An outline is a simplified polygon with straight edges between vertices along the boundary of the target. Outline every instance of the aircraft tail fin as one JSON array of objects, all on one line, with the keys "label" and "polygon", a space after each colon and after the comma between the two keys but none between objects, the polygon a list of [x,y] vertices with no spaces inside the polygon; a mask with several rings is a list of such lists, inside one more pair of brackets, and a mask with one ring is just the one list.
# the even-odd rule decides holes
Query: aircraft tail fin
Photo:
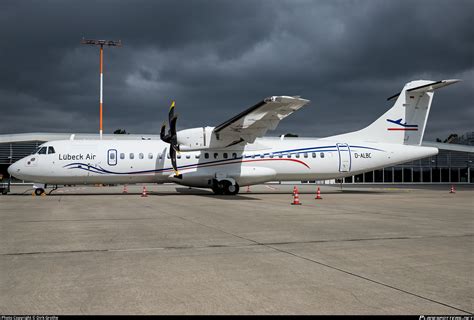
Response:
[{"label": "aircraft tail fin", "polygon": [[420,145],[422,141],[435,89],[450,85],[461,80],[454,79],[452,80],[430,81],[424,80],[418,80],[407,83],[404,87],[401,92],[388,98],[389,101],[396,99],[395,103],[392,108],[367,127],[357,132],[358,137],[364,139],[377,142],[394,143],[413,145]]}]

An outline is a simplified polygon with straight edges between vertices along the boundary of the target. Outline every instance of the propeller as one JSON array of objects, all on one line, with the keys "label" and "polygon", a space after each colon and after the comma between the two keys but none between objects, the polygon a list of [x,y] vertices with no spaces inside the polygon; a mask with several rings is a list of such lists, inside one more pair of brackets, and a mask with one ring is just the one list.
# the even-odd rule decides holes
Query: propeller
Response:
[{"label": "propeller", "polygon": [[182,177],[177,168],[177,164],[176,155],[179,150],[179,145],[177,141],[176,127],[177,117],[174,113],[175,105],[175,101],[172,101],[169,112],[168,116],[168,120],[170,129],[166,134],[166,123],[163,123],[160,132],[160,136],[161,140],[165,142],[170,144],[169,153],[173,168],[175,173],[175,177],[181,178]]}]

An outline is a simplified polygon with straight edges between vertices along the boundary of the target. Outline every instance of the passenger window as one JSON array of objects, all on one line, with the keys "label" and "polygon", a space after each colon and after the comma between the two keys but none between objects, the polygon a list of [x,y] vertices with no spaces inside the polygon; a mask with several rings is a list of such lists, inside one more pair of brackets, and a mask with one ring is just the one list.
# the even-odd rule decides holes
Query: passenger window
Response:
[{"label": "passenger window", "polygon": [[296,155],[296,158],[300,158],[300,154],[298,152]]},{"label": "passenger window", "polygon": [[321,158],[325,158],[323,157],[325,156],[323,152],[321,152],[320,155]]},{"label": "passenger window", "polygon": [[217,159],[218,157],[218,153],[214,153],[214,159]]},{"label": "passenger window", "polygon": [[186,159],[190,159],[191,156],[190,155],[186,155]]},{"label": "passenger window", "polygon": [[292,158],[292,154],[288,154],[287,158],[288,156],[288,158]]},{"label": "passenger window", "polygon": [[177,159],[181,159],[181,155],[179,153],[177,156]]},{"label": "passenger window", "polygon": [[226,159],[228,158],[228,154],[227,153],[223,153],[223,158]]},{"label": "passenger window", "polygon": [[313,152],[312,155],[313,158],[316,158],[316,153]]},{"label": "passenger window", "polygon": [[153,159],[153,154],[151,153],[148,154],[148,159]]},{"label": "passenger window", "polygon": [[232,158],[236,159],[237,158],[237,154],[236,153],[232,153]]},{"label": "passenger window", "polygon": [[283,154],[281,154],[277,157],[282,158],[283,158]]},{"label": "passenger window", "polygon": [[195,157],[197,159],[201,158],[200,157],[200,154],[196,154]]},{"label": "passenger window", "polygon": [[54,147],[50,146],[48,149],[48,154],[54,154],[55,152],[55,151]]},{"label": "passenger window", "polygon": [[42,147],[38,152],[38,154],[46,154],[47,150],[47,148],[46,147]]},{"label": "passenger window", "polygon": [[144,157],[143,153],[139,153],[139,159],[144,159]]},{"label": "passenger window", "polygon": [[304,158],[308,158],[308,153],[304,153]]},{"label": "passenger window", "polygon": [[111,152],[109,154],[110,160],[115,160],[115,153]]},{"label": "passenger window", "polygon": [[120,159],[125,159],[125,154],[124,153],[120,153]]},{"label": "passenger window", "polygon": [[162,156],[164,155],[160,154],[158,156],[160,160],[164,157]]},{"label": "passenger window", "polygon": [[204,155],[206,160],[207,159],[209,158],[209,153],[205,153]]},{"label": "passenger window", "polygon": [[130,153],[129,156],[130,159],[134,159],[134,153]]},{"label": "passenger window", "polygon": [[270,154],[270,158],[273,158],[275,156],[272,154]]},{"label": "passenger window", "polygon": [[261,153],[260,158],[264,158],[265,156],[266,155],[262,154]]}]

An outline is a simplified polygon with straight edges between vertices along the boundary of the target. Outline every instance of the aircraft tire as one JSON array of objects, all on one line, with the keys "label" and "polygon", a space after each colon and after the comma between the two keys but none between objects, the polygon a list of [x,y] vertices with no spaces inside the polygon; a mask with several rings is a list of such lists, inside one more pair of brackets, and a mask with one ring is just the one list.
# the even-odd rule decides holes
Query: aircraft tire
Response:
[{"label": "aircraft tire", "polygon": [[45,191],[45,190],[41,188],[37,188],[38,189],[35,189],[34,193],[36,194],[34,195],[41,196]]},{"label": "aircraft tire", "polygon": [[215,195],[223,195],[224,193],[224,189],[222,184],[216,182],[212,187],[212,191],[213,191]]},{"label": "aircraft tire", "polygon": [[212,190],[213,191],[215,195],[222,195],[224,194],[224,190],[220,188],[217,187],[213,187]]},{"label": "aircraft tire", "polygon": [[237,184],[233,185],[229,183],[230,184],[226,185],[225,194],[231,195],[235,195],[238,194],[239,190],[239,185]]},{"label": "aircraft tire", "polygon": [[239,189],[239,188],[238,184],[232,185],[233,184],[229,181],[225,180],[221,183],[217,184],[222,186],[222,190],[224,195],[235,195],[238,193]]}]

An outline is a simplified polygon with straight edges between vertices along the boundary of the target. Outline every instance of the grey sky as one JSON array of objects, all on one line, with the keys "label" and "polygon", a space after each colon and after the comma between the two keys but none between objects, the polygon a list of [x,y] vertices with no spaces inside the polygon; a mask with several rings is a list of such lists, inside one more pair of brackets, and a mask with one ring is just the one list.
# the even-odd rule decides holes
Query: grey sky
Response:
[{"label": "grey sky", "polygon": [[474,1],[394,1],[371,0],[359,1],[255,1],[83,1],[1,1],[0,6],[0,108],[1,112],[0,133],[43,131],[50,132],[98,132],[99,49],[79,44],[81,37],[123,40],[123,48],[105,48],[104,129],[107,133],[121,127],[132,133],[158,133],[172,99],[176,99],[179,116],[178,129],[207,125],[217,125],[269,95],[299,95],[312,101],[309,105],[283,121],[271,135],[292,132],[305,136],[326,136],[364,127],[389,108],[386,98],[399,91],[406,82],[417,79],[439,79],[461,78],[463,82],[438,91],[435,96],[425,136],[427,140],[446,137],[451,132],[462,133],[473,130],[474,66]]}]

